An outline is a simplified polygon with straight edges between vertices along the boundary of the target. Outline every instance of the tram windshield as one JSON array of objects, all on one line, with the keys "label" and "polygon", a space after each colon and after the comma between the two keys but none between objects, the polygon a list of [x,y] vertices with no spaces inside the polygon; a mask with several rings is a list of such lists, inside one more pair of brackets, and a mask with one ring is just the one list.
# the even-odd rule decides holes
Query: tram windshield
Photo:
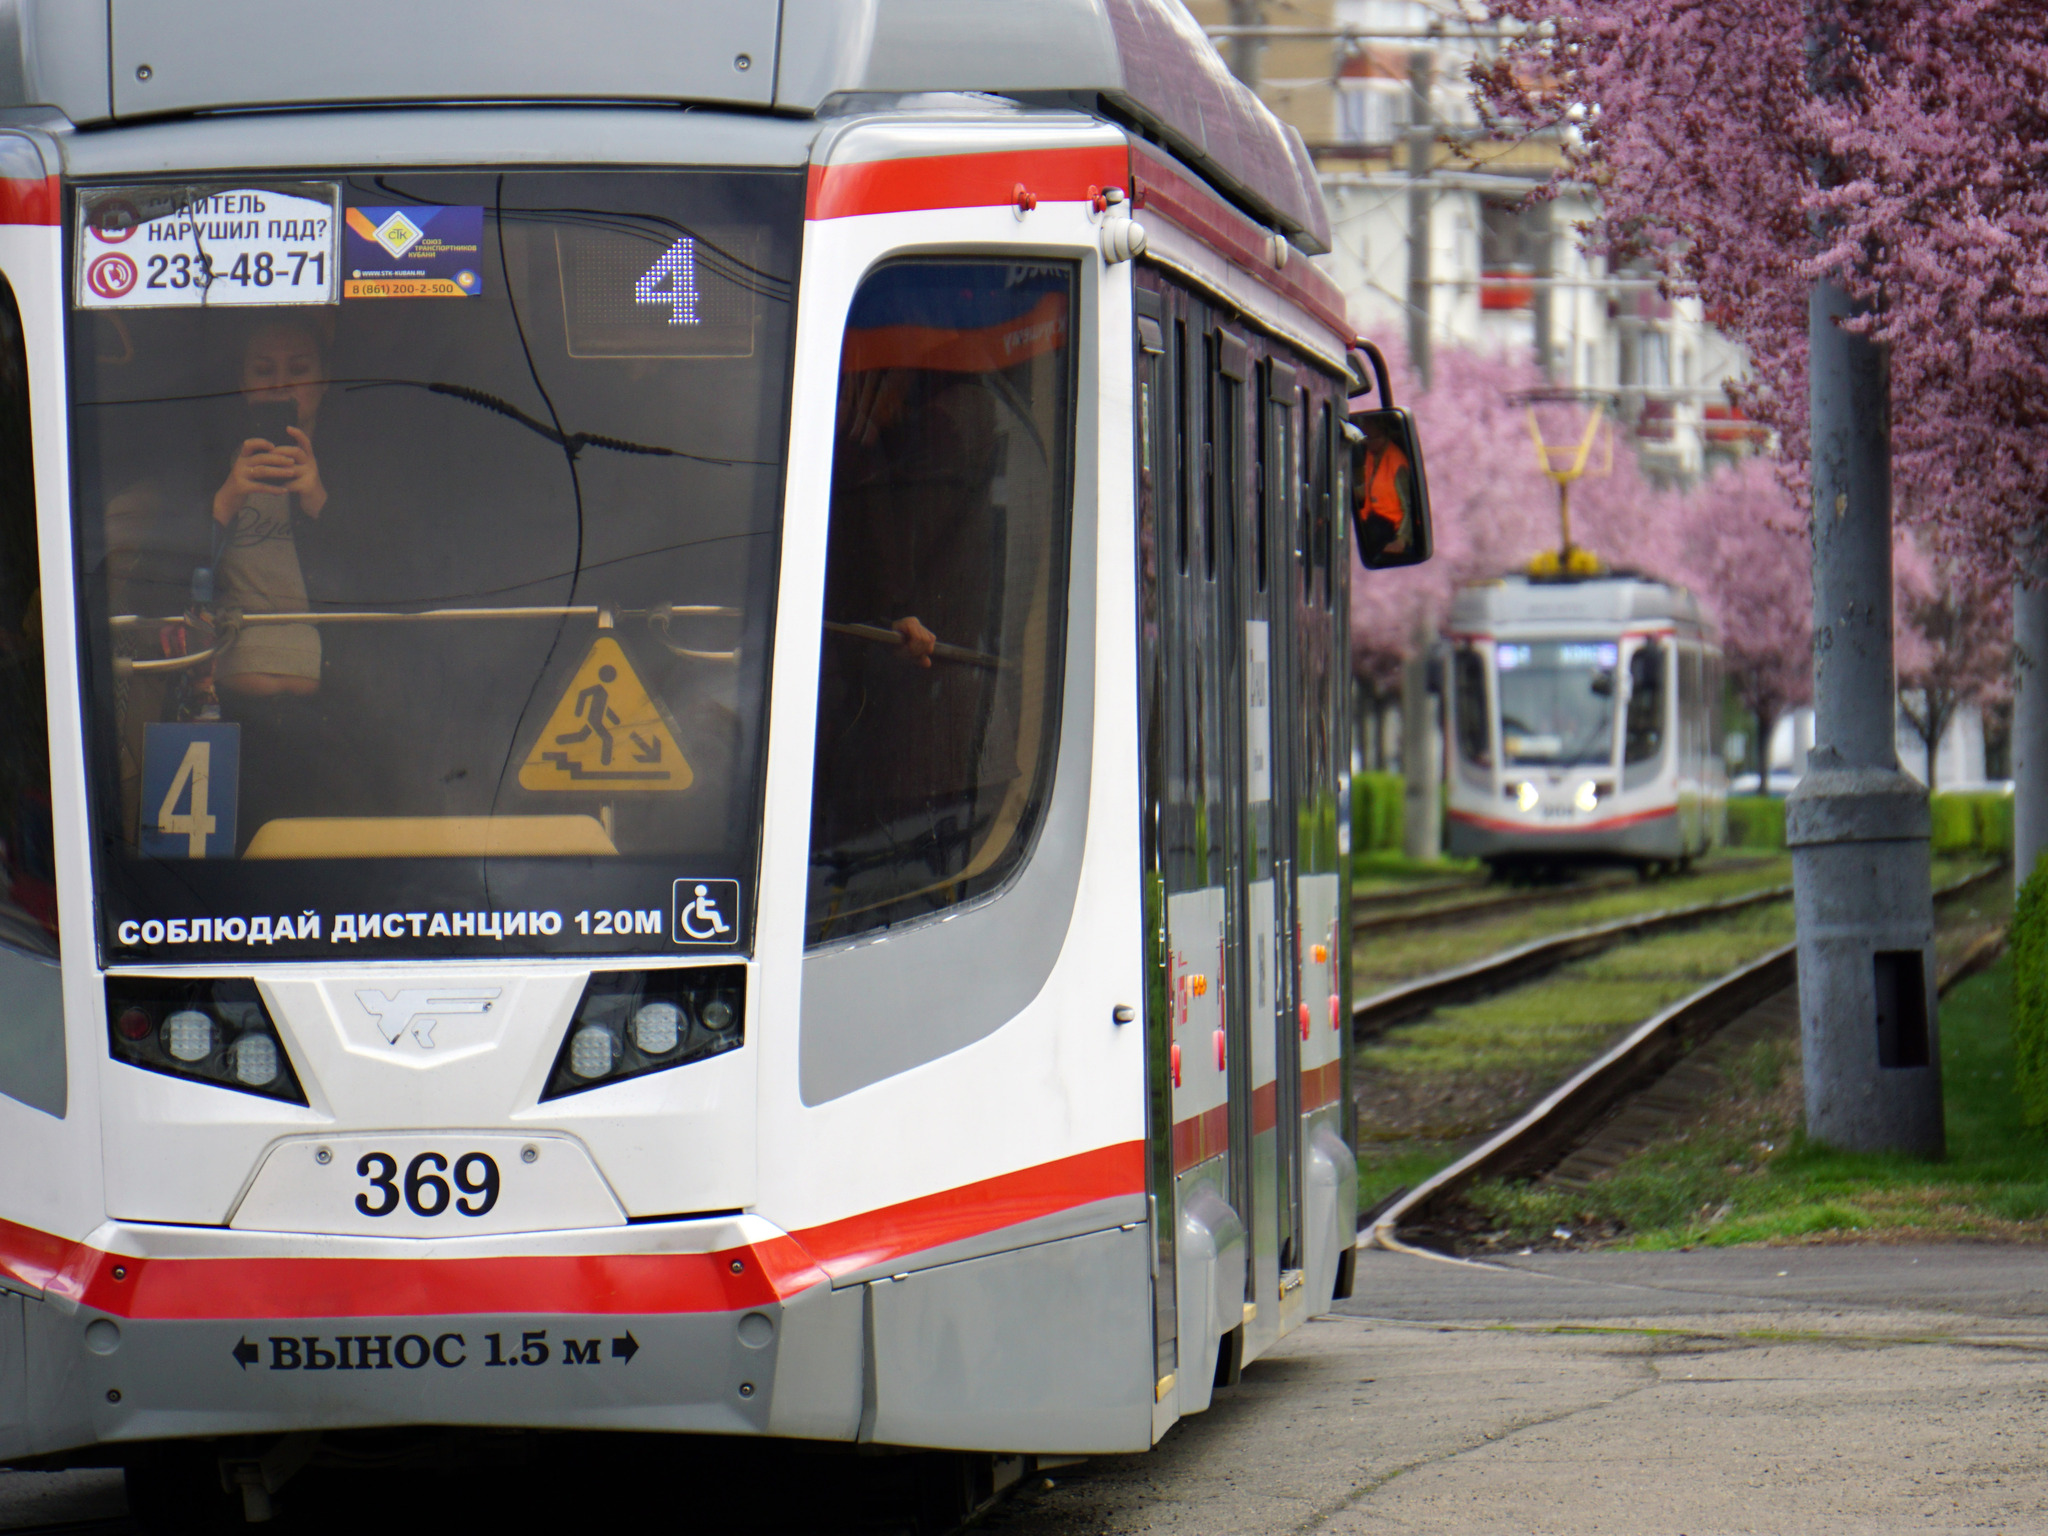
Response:
[{"label": "tram windshield", "polygon": [[758,838],[762,735],[803,177],[790,171],[373,174],[88,188],[77,199],[71,330],[77,516],[91,699],[98,850],[109,952],[158,958],[264,953],[494,953],[745,944]]},{"label": "tram windshield", "polygon": [[1563,766],[1611,763],[1614,753],[1614,704],[1618,647],[1614,641],[1565,640],[1561,641],[1496,644],[1495,651],[1504,759],[1511,765]]}]

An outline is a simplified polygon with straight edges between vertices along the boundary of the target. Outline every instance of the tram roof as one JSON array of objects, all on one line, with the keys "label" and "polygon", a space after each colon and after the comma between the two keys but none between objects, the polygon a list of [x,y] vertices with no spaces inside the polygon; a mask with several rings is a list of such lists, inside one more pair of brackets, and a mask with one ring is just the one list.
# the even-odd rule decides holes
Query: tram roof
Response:
[{"label": "tram roof", "polygon": [[1663,622],[1705,626],[1696,596],[1686,588],[1634,574],[1618,572],[1600,577],[1534,580],[1520,573],[1460,587],[1454,596],[1448,626],[1451,630],[1487,632],[1502,626],[1524,624],[1564,628],[1573,624],[1624,625]]},{"label": "tram roof", "polygon": [[1102,111],[1157,139],[1252,212],[1312,253],[1329,249],[1329,226],[1303,141],[1233,76],[1179,0],[578,0],[346,0],[0,0],[0,108],[52,107],[80,128],[191,114],[394,103],[591,101],[706,105],[814,116],[853,95],[972,91]]}]

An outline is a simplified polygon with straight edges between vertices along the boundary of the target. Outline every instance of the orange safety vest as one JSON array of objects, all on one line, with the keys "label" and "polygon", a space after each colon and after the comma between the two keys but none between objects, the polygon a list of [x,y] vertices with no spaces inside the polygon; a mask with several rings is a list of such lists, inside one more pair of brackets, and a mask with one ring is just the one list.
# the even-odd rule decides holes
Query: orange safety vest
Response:
[{"label": "orange safety vest", "polygon": [[1405,520],[1402,498],[1398,478],[1399,474],[1411,467],[1406,454],[1396,444],[1388,443],[1375,455],[1366,478],[1363,501],[1366,515],[1381,518],[1399,527]]}]

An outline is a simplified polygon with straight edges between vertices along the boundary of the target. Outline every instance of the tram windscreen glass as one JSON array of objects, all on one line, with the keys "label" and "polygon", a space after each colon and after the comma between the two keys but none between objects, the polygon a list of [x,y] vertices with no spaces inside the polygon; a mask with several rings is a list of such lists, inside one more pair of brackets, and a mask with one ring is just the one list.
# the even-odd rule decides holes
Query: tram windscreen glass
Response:
[{"label": "tram windscreen glass", "polygon": [[1614,702],[1618,644],[1598,641],[1554,641],[1496,644],[1495,659],[1504,759],[1511,765],[1578,765],[1611,763],[1614,753]]},{"label": "tram windscreen glass", "polygon": [[74,207],[70,337],[81,606],[89,666],[96,835],[107,953],[124,958],[729,950],[749,944],[803,178],[799,171],[395,173],[82,189]]}]

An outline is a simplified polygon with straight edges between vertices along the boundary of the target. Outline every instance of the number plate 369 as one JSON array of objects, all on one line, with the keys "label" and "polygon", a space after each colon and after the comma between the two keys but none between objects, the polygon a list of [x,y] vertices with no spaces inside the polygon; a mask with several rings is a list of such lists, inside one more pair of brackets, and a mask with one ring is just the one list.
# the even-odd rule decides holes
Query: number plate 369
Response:
[{"label": "number plate 369", "polygon": [[432,1238],[623,1225],[626,1216],[582,1145],[563,1135],[407,1133],[291,1138],[270,1148],[229,1223],[240,1230]]}]

